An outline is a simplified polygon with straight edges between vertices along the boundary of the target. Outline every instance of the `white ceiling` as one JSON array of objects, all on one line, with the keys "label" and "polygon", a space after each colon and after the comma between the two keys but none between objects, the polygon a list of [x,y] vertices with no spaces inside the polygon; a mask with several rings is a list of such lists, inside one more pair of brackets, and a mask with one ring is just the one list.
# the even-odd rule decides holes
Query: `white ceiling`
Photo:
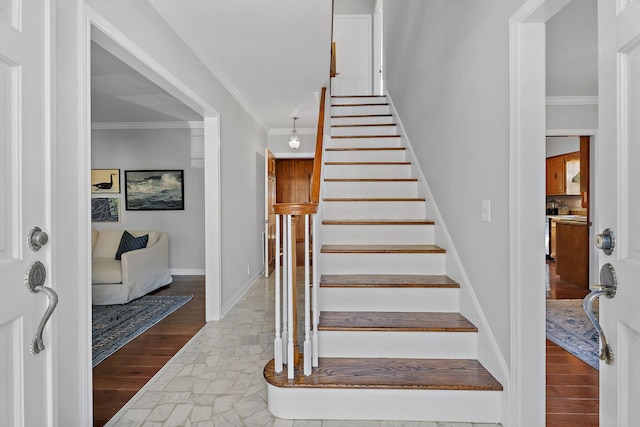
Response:
[{"label": "white ceiling", "polygon": [[[290,129],[292,122],[290,116],[300,117],[296,124],[300,128],[314,128],[317,120],[318,106],[317,94],[329,81],[331,14],[331,1],[310,0],[180,0],[149,0],[153,6],[265,130]],[[94,43],[92,54],[92,114],[94,122],[197,120],[197,114]]]},{"label": "white ceiling", "polygon": [[195,112],[96,43],[91,42],[91,108],[92,122],[96,123],[147,122],[168,122],[201,121],[202,117]]}]

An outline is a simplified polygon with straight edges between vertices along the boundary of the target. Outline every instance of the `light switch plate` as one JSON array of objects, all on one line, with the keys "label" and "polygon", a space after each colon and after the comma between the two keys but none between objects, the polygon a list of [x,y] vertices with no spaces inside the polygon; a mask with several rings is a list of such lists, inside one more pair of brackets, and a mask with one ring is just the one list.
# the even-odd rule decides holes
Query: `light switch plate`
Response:
[{"label": "light switch plate", "polygon": [[490,201],[491,200],[482,200],[481,205],[481,221],[486,222],[491,222]]}]

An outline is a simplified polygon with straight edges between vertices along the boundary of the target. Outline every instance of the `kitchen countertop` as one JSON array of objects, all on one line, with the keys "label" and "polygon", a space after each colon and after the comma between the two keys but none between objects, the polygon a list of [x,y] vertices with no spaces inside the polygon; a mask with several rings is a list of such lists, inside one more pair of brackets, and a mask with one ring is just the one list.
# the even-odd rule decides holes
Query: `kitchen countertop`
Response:
[{"label": "kitchen countertop", "polygon": [[582,225],[586,225],[587,220],[587,216],[575,215],[546,215],[546,217],[553,220],[557,223],[560,222],[570,224]]}]

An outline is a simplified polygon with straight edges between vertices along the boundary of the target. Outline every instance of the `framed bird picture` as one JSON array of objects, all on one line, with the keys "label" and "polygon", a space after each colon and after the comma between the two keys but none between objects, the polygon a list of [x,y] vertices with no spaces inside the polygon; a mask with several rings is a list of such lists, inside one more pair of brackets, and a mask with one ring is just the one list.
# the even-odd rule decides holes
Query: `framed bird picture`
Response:
[{"label": "framed bird picture", "polygon": [[91,174],[91,191],[93,194],[106,193],[120,193],[120,169],[92,169]]}]

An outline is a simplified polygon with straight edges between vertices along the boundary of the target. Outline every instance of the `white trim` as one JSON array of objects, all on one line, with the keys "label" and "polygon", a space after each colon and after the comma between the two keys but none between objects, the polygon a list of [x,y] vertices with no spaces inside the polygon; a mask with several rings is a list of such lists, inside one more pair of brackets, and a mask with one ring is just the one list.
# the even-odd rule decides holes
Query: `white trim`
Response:
[{"label": "white trim", "polygon": [[598,105],[598,96],[546,96],[546,105],[551,106],[568,106],[591,105]]},{"label": "white trim", "polygon": [[[292,128],[272,128],[268,130],[268,135],[290,135],[292,132]],[[296,128],[297,134],[311,135],[315,135],[318,129],[314,128]]]},{"label": "white trim", "polygon": [[263,271],[258,271],[257,273],[253,274],[231,298],[223,305],[222,309],[222,313],[221,317],[223,317],[234,307],[236,303],[242,299],[242,298],[251,288],[263,275]]},{"label": "white trim", "polygon": [[278,159],[313,159],[315,154],[316,153],[310,152],[281,153],[273,152],[274,156]]},{"label": "white trim", "polygon": [[201,276],[205,275],[207,269],[201,268],[197,269],[170,269],[170,273],[171,275],[182,276]]},{"label": "white trim", "polygon": [[544,283],[544,264],[530,261],[538,259],[542,251],[542,243],[538,236],[542,234],[543,223],[535,227],[538,222],[536,214],[544,204],[544,140],[546,128],[545,87],[545,22],[571,0],[528,0],[509,18],[510,122],[509,217],[509,233],[510,255],[509,259],[510,301],[510,374],[509,401],[507,407],[507,426],[535,426],[544,425],[545,409],[545,371],[544,288],[531,285]]},{"label": "white trim", "polygon": [[598,131],[597,129],[547,129],[546,136],[551,137],[551,136],[555,137],[564,136],[593,136],[597,135]]},{"label": "white trim", "polygon": [[202,121],[190,121],[186,122],[91,122],[91,130],[110,130],[143,129],[203,129],[204,125]]}]

